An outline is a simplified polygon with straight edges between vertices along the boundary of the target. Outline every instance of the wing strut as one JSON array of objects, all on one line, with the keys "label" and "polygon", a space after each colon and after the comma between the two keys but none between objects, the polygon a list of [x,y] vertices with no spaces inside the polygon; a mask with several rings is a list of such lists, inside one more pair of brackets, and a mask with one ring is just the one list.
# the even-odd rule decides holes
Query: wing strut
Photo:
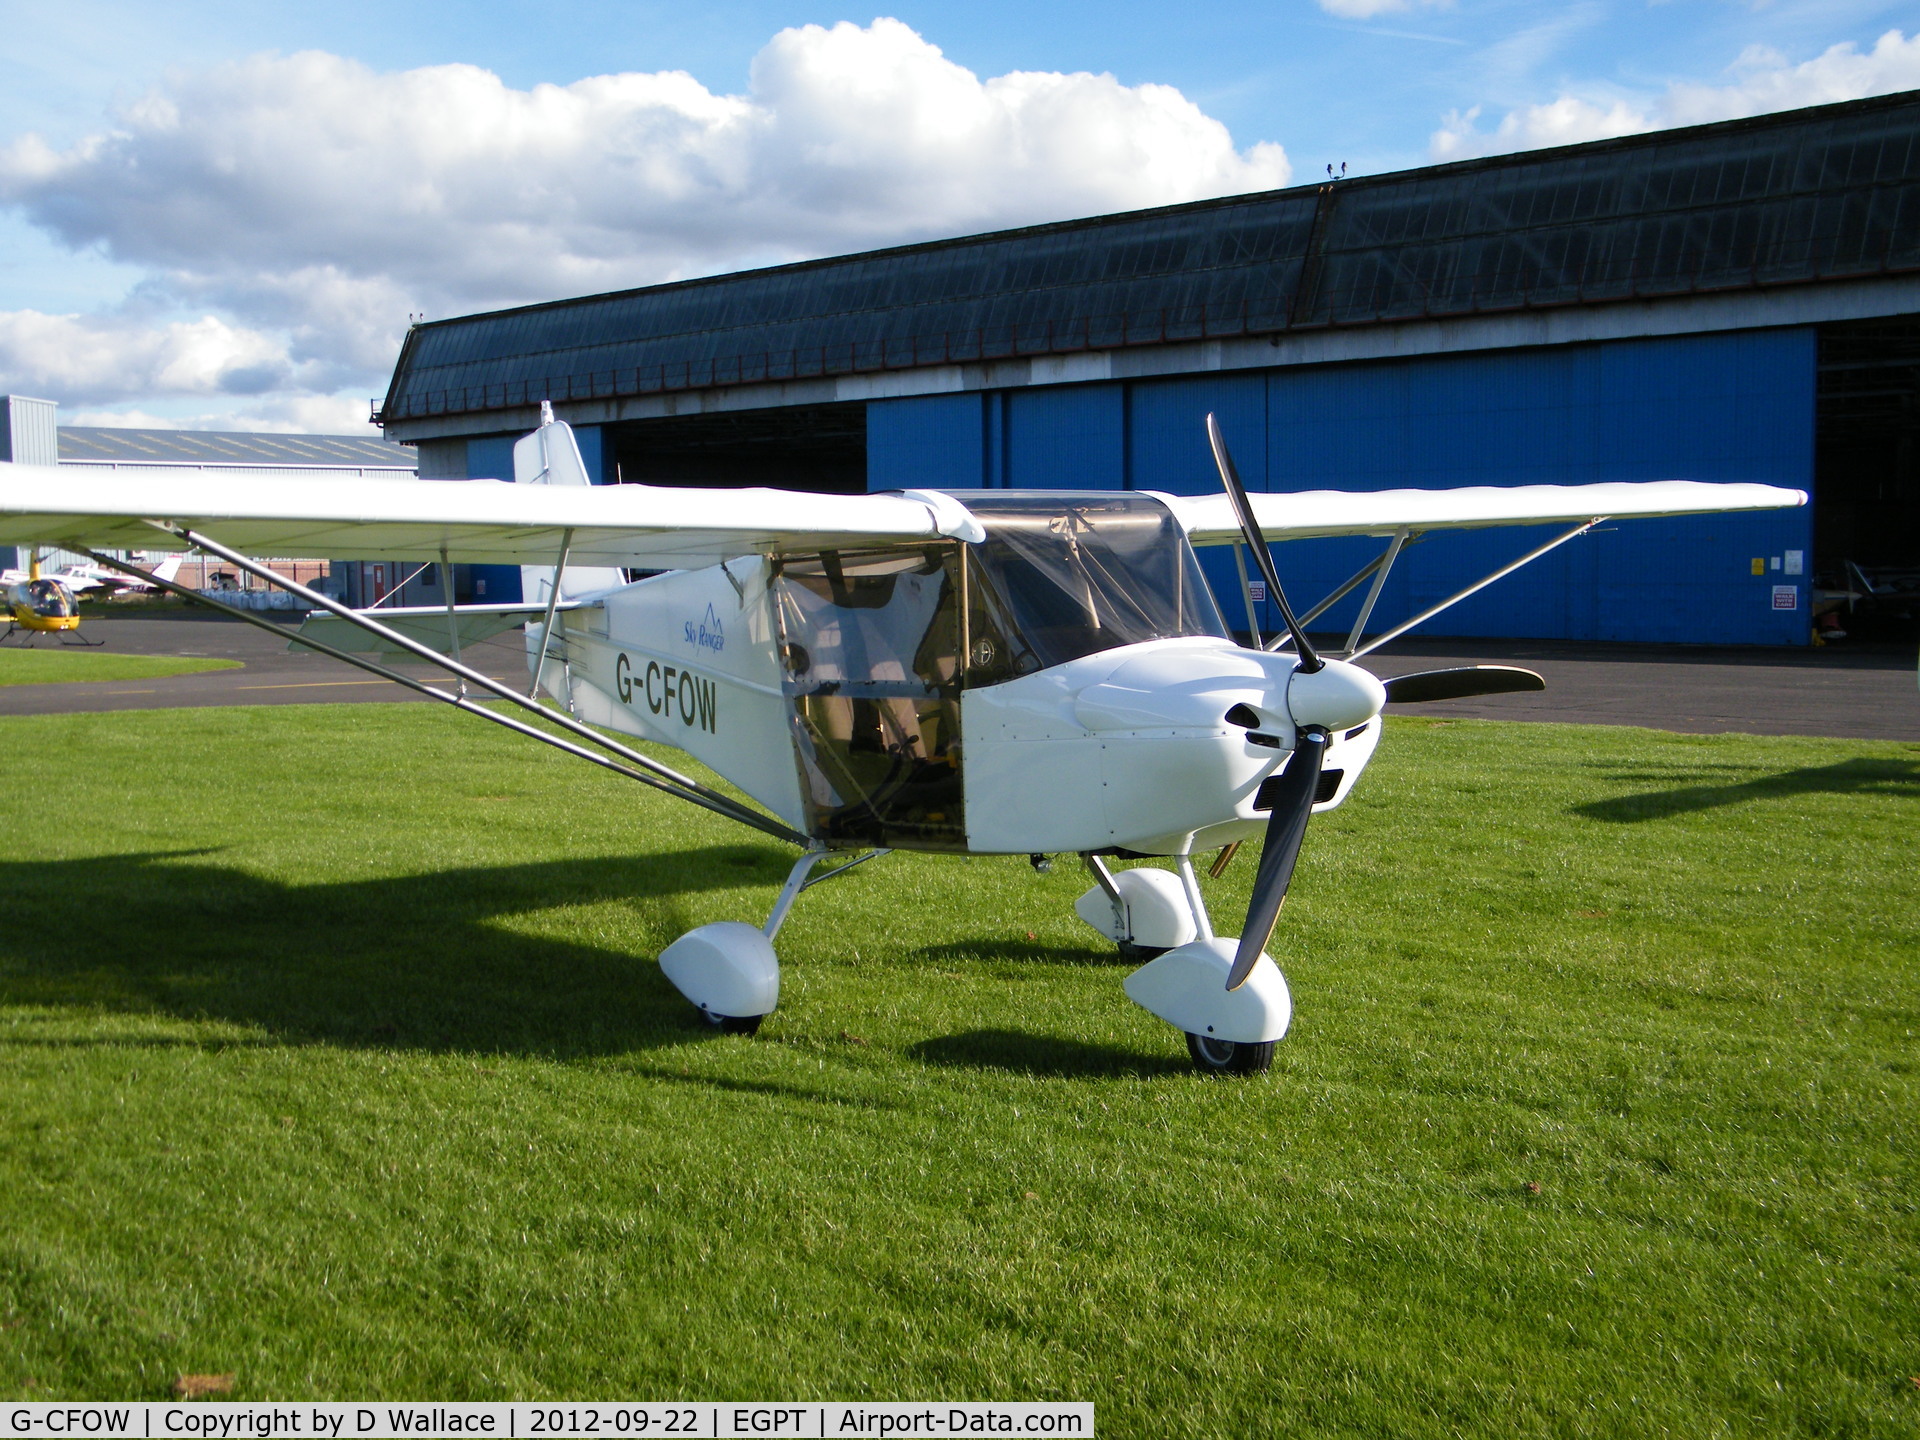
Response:
[{"label": "wing strut", "polygon": [[1407,527],[1401,527],[1395,533],[1376,573],[1347,639],[1344,653],[1350,656],[1363,638],[1365,625],[1369,619],[1393,564],[1409,538],[1410,532]]},{"label": "wing strut", "polygon": [[1608,517],[1597,516],[1579,523],[1547,542],[1399,625],[1383,633],[1357,649],[1350,650],[1344,659],[1353,660],[1372,652],[1489,585],[1599,524]]},{"label": "wing strut", "polygon": [[[1389,549],[1373,559],[1318,602],[1300,617],[1303,625],[1309,624],[1385,566],[1390,564],[1393,557],[1393,548],[1390,542]],[[1282,650],[1290,637],[1283,632],[1266,643],[1263,648],[1273,651]],[[1424,538],[1425,532],[1409,531],[1405,546],[1417,544]]]},{"label": "wing strut", "polygon": [[[457,667],[461,662],[458,628],[458,612],[456,603],[453,566],[448,562],[448,547],[444,542],[440,548],[440,576],[443,588],[448,619],[452,661]],[[456,683],[457,693],[463,698],[467,693],[464,679],[458,679]]]},{"label": "wing strut", "polygon": [[[799,832],[606,737],[567,716],[530,701],[488,677],[461,666],[466,678],[632,763],[624,764],[462,697],[438,690],[409,675],[314,639],[304,639],[299,643],[343,662],[672,795],[790,843],[807,847],[811,842]],[[192,532],[153,522],[261,578],[324,608],[446,669],[456,669],[443,656],[324,597]],[[102,552],[87,551],[96,562],[137,577],[161,589],[280,635],[280,626],[258,614],[230,606]]]},{"label": "wing strut", "polygon": [[1249,626],[1250,636],[1253,648],[1264,649],[1265,645],[1257,617],[1248,574],[1245,562],[1242,541],[1236,541],[1231,545]]},{"label": "wing strut", "polygon": [[[564,532],[554,574],[550,583],[550,593],[542,625],[542,638],[527,698],[536,699],[550,645],[551,627],[561,591],[561,585],[570,553],[574,530],[570,526]],[[565,702],[571,707],[570,695]]]}]

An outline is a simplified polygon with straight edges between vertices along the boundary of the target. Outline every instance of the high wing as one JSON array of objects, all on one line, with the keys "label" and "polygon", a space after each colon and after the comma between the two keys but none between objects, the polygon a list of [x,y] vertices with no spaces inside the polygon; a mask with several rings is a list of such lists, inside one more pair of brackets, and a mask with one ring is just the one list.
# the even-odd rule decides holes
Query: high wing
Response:
[{"label": "high wing", "polygon": [[70,549],[165,549],[187,547],[147,521],[193,530],[248,553],[347,559],[434,560],[442,551],[457,562],[548,566],[571,535],[571,564],[659,569],[697,568],[749,553],[778,554],[955,538],[979,541],[985,534],[961,504],[935,491],[843,496],[763,489],[719,490],[634,485],[592,486],[519,485],[497,481],[302,481],[243,471],[183,474],[159,479],[0,463],[0,543],[52,545]]},{"label": "high wing", "polygon": [[[672,569],[712,565],[743,553],[782,554],[954,538],[977,541],[985,535],[960,498],[936,490],[845,496],[758,489],[726,490],[646,486],[557,486],[491,481],[299,481],[240,470],[150,478],[0,463],[0,543],[149,550],[186,547],[148,520],[196,531],[251,554],[424,561],[446,556],[462,563],[549,564],[570,535],[572,565]],[[1661,481],[1581,485],[1265,493],[1251,496],[1260,524],[1272,540],[1394,533],[1780,508],[1807,503],[1805,492],[1767,485]],[[1230,543],[1241,533],[1226,495],[1163,497],[1197,545]]]},{"label": "high wing", "polygon": [[[1660,481],[1442,489],[1402,489],[1366,492],[1324,490],[1287,493],[1257,493],[1250,496],[1259,524],[1270,541],[1347,536],[1390,536],[1402,528],[1411,532],[1579,522],[1591,519],[1671,516],[1793,507],[1807,503],[1806,492],[1761,484]],[[1225,493],[1191,497],[1164,496],[1196,546],[1238,542],[1243,534]]]}]

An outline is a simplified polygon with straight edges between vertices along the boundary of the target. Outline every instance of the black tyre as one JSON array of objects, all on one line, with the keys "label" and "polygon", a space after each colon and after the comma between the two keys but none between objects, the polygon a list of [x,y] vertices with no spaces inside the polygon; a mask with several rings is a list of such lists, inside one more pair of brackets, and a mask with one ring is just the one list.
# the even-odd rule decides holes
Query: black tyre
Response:
[{"label": "black tyre", "polygon": [[1140,946],[1128,941],[1120,941],[1117,946],[1121,958],[1134,964],[1143,964],[1167,953],[1167,947]]},{"label": "black tyre", "polygon": [[1234,1042],[1188,1032],[1186,1037],[1191,1058],[1197,1069],[1207,1074],[1255,1074],[1265,1072],[1270,1066],[1275,1042]]},{"label": "black tyre", "polygon": [[722,1033],[750,1036],[756,1034],[765,1016],[734,1017],[717,1015],[710,1012],[702,1011],[703,1017],[712,1025]]}]

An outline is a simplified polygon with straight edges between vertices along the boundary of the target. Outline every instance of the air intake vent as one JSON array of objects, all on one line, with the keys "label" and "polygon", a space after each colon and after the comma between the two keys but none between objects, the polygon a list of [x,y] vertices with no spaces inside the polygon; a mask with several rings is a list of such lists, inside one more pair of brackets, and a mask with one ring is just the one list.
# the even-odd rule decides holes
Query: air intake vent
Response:
[{"label": "air intake vent", "polygon": [[1261,723],[1259,716],[1248,706],[1242,703],[1236,703],[1224,716],[1226,723],[1250,730],[1258,729]]},{"label": "air intake vent", "polygon": [[[1285,767],[1282,771],[1270,776],[1264,780],[1256,793],[1254,807],[1256,811],[1272,811],[1277,797]],[[1326,769],[1321,772],[1316,790],[1314,804],[1321,804],[1330,801],[1336,793],[1345,773],[1340,769]]]}]

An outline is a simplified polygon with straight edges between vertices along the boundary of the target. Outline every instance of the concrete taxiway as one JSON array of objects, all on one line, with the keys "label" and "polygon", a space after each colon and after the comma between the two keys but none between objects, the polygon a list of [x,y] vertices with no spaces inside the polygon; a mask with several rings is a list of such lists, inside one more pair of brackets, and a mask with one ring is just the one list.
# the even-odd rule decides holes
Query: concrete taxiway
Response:
[{"label": "concrete taxiway", "polygon": [[[1509,664],[1534,669],[1547,681],[1547,690],[1409,707],[1410,713],[1437,716],[1644,726],[1684,732],[1820,735],[1842,738],[1920,741],[1920,699],[1913,649],[1905,645],[1781,649],[1405,638],[1363,662],[1383,676],[1454,665]],[[313,652],[289,652],[284,637],[222,616],[169,612],[88,617],[82,631],[110,652],[218,657],[242,661],[242,669],[134,681],[0,686],[0,716],[222,705],[425,702],[413,692]],[[485,673],[520,688],[527,680],[521,636],[515,632],[469,649],[463,657]],[[427,665],[408,661],[406,672],[438,683],[442,676]]]}]

